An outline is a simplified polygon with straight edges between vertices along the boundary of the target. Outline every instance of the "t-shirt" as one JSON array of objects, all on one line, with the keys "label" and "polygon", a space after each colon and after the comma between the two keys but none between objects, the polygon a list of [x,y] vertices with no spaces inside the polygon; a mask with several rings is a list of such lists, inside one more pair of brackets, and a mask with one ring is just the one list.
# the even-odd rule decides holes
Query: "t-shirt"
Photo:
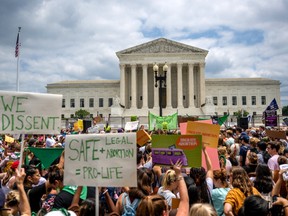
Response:
[{"label": "t-shirt", "polygon": [[244,145],[243,144],[240,148],[240,152],[239,155],[242,156],[242,161],[240,161],[242,164],[243,167],[245,164],[247,153],[247,152],[249,149],[249,147]]},{"label": "t-shirt", "polygon": [[[243,192],[238,188],[234,188],[228,191],[225,201],[223,202],[231,204],[233,213],[234,215],[238,215],[238,212],[239,210],[242,206],[246,198]],[[261,195],[256,188],[253,187],[252,191],[253,193],[253,195]]]},{"label": "t-shirt", "polygon": [[280,170],[278,162],[277,163],[279,155],[274,155],[269,159],[267,164],[270,169],[270,170],[274,171],[275,170]]},{"label": "t-shirt", "polygon": [[164,190],[163,186],[159,188],[157,193],[159,194],[157,195],[160,195],[164,197],[167,202],[168,205],[171,206],[172,206],[172,198],[176,198],[176,195],[172,192],[169,190]]},{"label": "t-shirt", "polygon": [[[77,189],[77,186],[64,186],[64,187],[57,195],[54,200],[54,204],[53,208],[60,209],[60,208],[64,208],[68,209],[71,204],[75,193]],[[80,195],[80,198],[81,200],[85,200],[87,197],[87,187],[83,187],[82,191]]]},{"label": "t-shirt", "polygon": [[37,212],[39,211],[41,207],[41,203],[40,202],[43,195],[46,194],[46,185],[45,183],[38,186],[34,187],[28,192],[28,196],[31,210],[33,212]]},{"label": "t-shirt", "polygon": [[231,188],[216,188],[212,190],[212,199],[214,207],[217,212],[217,215],[223,215],[224,208],[223,207],[224,202],[227,194],[230,189]]}]

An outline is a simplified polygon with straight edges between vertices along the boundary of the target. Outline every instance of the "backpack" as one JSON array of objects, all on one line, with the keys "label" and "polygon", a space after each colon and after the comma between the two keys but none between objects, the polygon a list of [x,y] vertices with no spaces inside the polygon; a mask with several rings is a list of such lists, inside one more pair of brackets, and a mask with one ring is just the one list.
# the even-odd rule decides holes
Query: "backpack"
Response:
[{"label": "backpack", "polygon": [[130,199],[127,193],[124,193],[122,197],[122,200],[123,210],[124,208],[122,216],[135,216],[136,214],[136,210],[140,201],[140,199],[133,199],[135,200],[131,203]]}]

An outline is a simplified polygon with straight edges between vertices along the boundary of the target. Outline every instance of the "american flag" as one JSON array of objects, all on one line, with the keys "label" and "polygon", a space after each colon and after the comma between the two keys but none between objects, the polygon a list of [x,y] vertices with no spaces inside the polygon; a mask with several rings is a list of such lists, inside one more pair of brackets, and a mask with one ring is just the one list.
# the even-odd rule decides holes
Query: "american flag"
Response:
[{"label": "american flag", "polygon": [[19,49],[20,45],[19,40],[19,31],[18,33],[16,42],[15,55],[16,59],[19,55]]}]

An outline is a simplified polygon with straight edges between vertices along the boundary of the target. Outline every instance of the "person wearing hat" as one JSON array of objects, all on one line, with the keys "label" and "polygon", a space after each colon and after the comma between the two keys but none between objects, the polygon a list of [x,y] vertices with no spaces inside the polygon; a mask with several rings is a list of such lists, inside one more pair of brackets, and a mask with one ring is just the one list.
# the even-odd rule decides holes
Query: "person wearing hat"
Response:
[{"label": "person wearing hat", "polygon": [[249,136],[244,132],[242,132],[239,138],[239,139],[241,145],[240,150],[240,154],[239,152],[240,157],[239,162],[240,162],[240,166],[244,166],[245,164],[247,153],[250,148],[249,140],[250,140]]},{"label": "person wearing hat", "polygon": [[12,163],[10,167],[5,174],[1,180],[1,189],[5,195],[6,196],[12,189],[14,185],[15,181],[15,170],[18,168],[19,164],[19,160],[17,160]]}]

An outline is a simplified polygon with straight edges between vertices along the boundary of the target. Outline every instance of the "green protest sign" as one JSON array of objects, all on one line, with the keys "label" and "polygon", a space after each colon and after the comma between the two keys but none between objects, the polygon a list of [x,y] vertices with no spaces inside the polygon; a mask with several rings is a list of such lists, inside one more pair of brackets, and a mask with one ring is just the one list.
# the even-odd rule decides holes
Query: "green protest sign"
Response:
[{"label": "green protest sign", "polygon": [[189,167],[202,167],[202,135],[152,135],[152,158],[154,164],[165,165],[169,166],[171,164],[170,159],[174,163],[179,159],[181,160],[184,166]]}]

